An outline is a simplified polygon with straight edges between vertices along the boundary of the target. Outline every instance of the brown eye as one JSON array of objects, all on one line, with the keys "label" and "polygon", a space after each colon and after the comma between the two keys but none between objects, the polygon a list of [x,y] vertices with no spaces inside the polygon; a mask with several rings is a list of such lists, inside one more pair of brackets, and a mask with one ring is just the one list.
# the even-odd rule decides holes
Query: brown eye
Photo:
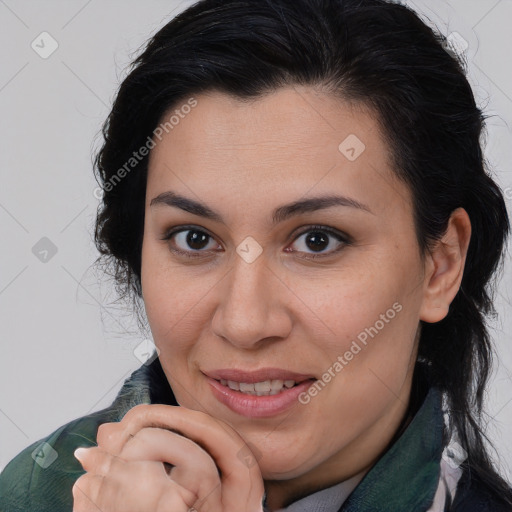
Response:
[{"label": "brown eye", "polygon": [[179,229],[174,229],[167,233],[162,239],[170,242],[170,250],[178,254],[193,257],[202,256],[202,253],[207,253],[219,246],[215,241],[212,236],[207,233],[203,230],[193,227],[182,227]]},{"label": "brown eye", "polygon": [[182,235],[186,235],[182,238],[182,242],[187,246],[195,250],[200,250],[207,246],[208,239],[211,237],[205,233],[200,231],[194,230],[188,230],[177,234],[176,241]]},{"label": "brown eye", "polygon": [[339,251],[351,243],[348,237],[329,228],[321,226],[310,226],[309,228],[298,235],[294,242],[297,251],[306,254],[305,258],[311,258],[329,256]]}]

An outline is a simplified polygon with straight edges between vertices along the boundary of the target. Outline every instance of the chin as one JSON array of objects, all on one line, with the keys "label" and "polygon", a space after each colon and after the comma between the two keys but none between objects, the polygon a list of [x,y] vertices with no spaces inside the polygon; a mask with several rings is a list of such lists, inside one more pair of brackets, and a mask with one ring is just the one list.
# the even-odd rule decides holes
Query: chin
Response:
[{"label": "chin", "polygon": [[301,462],[284,460],[276,461],[266,461],[260,460],[259,465],[263,480],[288,480],[297,478],[308,472],[310,469],[307,459]]},{"label": "chin", "polygon": [[284,451],[273,449],[262,451],[258,463],[263,478],[270,480],[286,480],[298,477],[309,471],[318,463],[314,461],[314,453],[309,453],[300,449],[297,452],[297,446]]}]

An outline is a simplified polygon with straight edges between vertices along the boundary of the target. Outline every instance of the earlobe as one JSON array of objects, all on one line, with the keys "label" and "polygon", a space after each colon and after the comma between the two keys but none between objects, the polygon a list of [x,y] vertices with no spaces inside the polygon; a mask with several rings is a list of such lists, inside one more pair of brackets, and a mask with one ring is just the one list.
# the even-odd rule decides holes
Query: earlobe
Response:
[{"label": "earlobe", "polygon": [[429,323],[435,323],[445,318],[448,313],[450,305],[460,288],[471,234],[471,224],[467,212],[462,208],[457,208],[451,215],[446,232],[436,245],[427,258],[427,269],[425,273],[424,294],[423,301],[420,311],[420,319]]}]

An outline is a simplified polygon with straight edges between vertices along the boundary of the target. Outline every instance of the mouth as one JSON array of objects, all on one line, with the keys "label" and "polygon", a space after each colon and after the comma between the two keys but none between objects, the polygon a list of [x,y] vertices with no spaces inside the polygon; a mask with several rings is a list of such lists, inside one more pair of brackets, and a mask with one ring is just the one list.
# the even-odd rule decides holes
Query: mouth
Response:
[{"label": "mouth", "polygon": [[244,372],[237,370],[224,370],[203,372],[207,379],[213,394],[216,399],[232,411],[244,416],[254,418],[263,418],[278,415],[294,405],[299,404],[298,398],[300,394],[306,391],[316,379],[310,375],[299,374],[278,369],[264,369],[254,372]]}]

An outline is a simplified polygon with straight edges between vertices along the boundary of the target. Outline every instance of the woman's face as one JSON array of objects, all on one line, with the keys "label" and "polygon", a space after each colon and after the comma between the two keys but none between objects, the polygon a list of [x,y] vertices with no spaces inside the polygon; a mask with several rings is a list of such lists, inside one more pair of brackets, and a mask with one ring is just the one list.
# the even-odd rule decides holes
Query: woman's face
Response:
[{"label": "woman's face", "polygon": [[[142,263],[143,298],[154,340],[160,351],[161,363],[180,405],[210,414],[229,424],[252,446],[265,479],[285,480],[319,472],[347,476],[367,467],[387,445],[403,417],[408,402],[424,288],[424,272],[415,235],[410,191],[395,179],[377,122],[369,113],[309,88],[289,87],[247,103],[218,92],[196,95],[193,108],[176,108],[179,114],[151,151],[148,172]],[[259,384],[242,388],[266,393],[271,386],[276,394],[260,397],[230,389],[223,380]],[[303,381],[296,389],[267,381]],[[321,199],[336,196],[340,199],[322,204]],[[171,228],[179,232],[164,241]]]}]

